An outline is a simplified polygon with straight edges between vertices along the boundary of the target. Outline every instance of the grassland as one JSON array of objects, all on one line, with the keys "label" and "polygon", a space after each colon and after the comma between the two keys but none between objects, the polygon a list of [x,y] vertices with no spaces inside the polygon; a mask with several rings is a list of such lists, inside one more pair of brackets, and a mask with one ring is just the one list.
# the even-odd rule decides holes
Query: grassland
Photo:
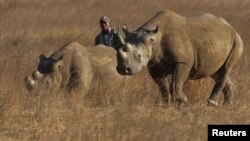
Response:
[{"label": "grassland", "polygon": [[[249,59],[250,39],[250,0],[157,0],[153,1],[143,0],[126,0],[122,1],[114,0],[0,0],[0,139],[5,141],[18,140],[22,141],[27,140],[42,140],[99,141],[169,141],[174,140],[189,141],[202,141],[207,140],[207,124],[250,124],[250,92]],[[38,56],[42,53],[49,55],[54,51],[70,41],[76,41],[86,46],[93,46],[95,36],[99,31],[98,18],[103,15],[108,15],[111,19],[112,26],[118,30],[120,25],[124,23],[132,30],[136,28],[159,11],[165,9],[169,9],[185,16],[196,16],[208,12],[226,19],[241,35],[245,46],[243,58],[232,74],[233,79],[237,88],[234,99],[234,104],[227,107],[207,107],[207,100],[214,82],[208,78],[196,81],[188,81],[184,89],[188,96],[189,102],[186,106],[180,109],[162,104],[157,88],[148,77],[139,76],[146,84],[136,84],[126,85],[122,90],[129,90],[119,94],[111,90],[87,99],[83,98],[79,93],[68,94],[62,93],[49,93],[42,91],[35,93],[28,93],[24,86],[24,77],[31,74],[38,62]],[[220,102],[224,101],[222,95]]]}]

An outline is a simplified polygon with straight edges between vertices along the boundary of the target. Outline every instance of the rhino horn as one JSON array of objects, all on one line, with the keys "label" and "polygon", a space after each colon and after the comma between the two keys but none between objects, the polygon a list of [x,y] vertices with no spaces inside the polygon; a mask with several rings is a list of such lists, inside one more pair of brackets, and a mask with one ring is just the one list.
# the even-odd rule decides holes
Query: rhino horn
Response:
[{"label": "rhino horn", "polygon": [[133,48],[132,47],[130,44],[126,44],[125,48],[126,46],[125,50],[126,48],[126,51],[131,52]]},{"label": "rhino horn", "polygon": [[30,77],[26,77],[25,80],[26,85],[28,90],[32,90],[36,82],[35,80]]},{"label": "rhino horn", "polygon": [[127,56],[125,52],[121,50],[119,50],[119,53],[122,59],[128,58],[127,57]]},{"label": "rhino horn", "polygon": [[34,71],[32,75],[32,77],[34,80],[38,80],[43,77],[43,74],[38,71]]}]

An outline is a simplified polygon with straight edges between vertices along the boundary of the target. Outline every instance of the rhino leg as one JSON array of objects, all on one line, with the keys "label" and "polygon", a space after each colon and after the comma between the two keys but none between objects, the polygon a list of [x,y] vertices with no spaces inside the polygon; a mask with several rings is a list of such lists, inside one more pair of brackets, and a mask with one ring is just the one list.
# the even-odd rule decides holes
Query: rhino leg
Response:
[{"label": "rhino leg", "polygon": [[229,77],[229,75],[232,69],[236,64],[239,60],[242,55],[243,49],[243,44],[241,39],[239,35],[237,33],[236,35],[235,42],[230,54],[227,59],[224,66],[217,72],[217,79],[215,76],[215,81],[216,83],[214,88],[210,97],[209,103],[214,105],[218,105],[217,98],[218,100],[218,93],[222,90],[223,90],[225,99],[224,102],[224,104],[230,104],[232,98],[234,86],[232,82]]},{"label": "rhino leg", "polygon": [[234,84],[233,83],[230,79],[228,75],[236,64],[238,63],[243,53],[243,43],[241,37],[236,33],[235,37],[235,41],[233,45],[234,45],[229,56],[228,55],[228,59],[226,60],[224,68],[225,68],[225,75],[226,79],[225,86],[223,89],[224,97],[224,101],[223,105],[231,104],[232,102],[233,93],[235,88]]},{"label": "rhino leg", "polygon": [[169,106],[171,103],[171,95],[169,81],[167,77],[168,73],[166,74],[161,74],[163,73],[157,74],[154,73],[157,72],[159,73],[159,71],[154,71],[156,70],[152,71],[153,70],[149,71],[150,74],[153,79],[157,84],[159,87],[160,88],[162,97],[164,102],[166,102]]},{"label": "rhino leg", "polygon": [[228,105],[232,103],[233,94],[235,89],[235,86],[229,77],[228,76],[224,89],[223,88],[224,97],[224,101],[223,105]]},{"label": "rhino leg", "polygon": [[215,80],[215,84],[209,99],[209,105],[216,106],[218,106],[218,102],[219,94],[224,88],[226,84],[227,80],[227,73],[226,73],[223,71],[219,71],[217,74],[219,75],[216,75],[212,78]]},{"label": "rhino leg", "polygon": [[160,80],[158,83],[159,86],[162,94],[162,96],[165,102],[170,105],[171,103],[171,96],[169,84],[168,80],[165,76],[165,78],[161,79]]},{"label": "rhino leg", "polygon": [[174,75],[173,85],[175,100],[181,104],[186,103],[187,99],[187,97],[183,92],[183,86],[187,79],[189,74],[192,67],[192,65],[191,64],[181,63],[177,63],[176,68]]}]

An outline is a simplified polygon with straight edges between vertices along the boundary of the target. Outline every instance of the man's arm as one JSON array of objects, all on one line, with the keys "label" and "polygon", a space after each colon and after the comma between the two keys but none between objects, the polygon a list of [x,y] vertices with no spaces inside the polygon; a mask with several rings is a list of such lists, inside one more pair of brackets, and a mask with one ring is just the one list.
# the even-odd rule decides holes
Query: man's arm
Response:
[{"label": "man's arm", "polygon": [[95,46],[99,44],[100,44],[100,38],[99,40],[100,36],[99,38],[100,34],[98,34],[95,38]]},{"label": "man's arm", "polygon": [[117,50],[121,48],[122,48],[123,44],[124,46],[124,41],[120,33],[119,32],[115,32],[114,35],[115,49]]}]

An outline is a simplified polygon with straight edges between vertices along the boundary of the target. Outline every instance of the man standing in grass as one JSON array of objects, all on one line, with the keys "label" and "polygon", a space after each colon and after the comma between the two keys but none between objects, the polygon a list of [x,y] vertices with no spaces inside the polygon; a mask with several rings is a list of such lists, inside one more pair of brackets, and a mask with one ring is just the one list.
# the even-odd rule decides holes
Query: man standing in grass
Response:
[{"label": "man standing in grass", "polygon": [[124,41],[120,34],[110,27],[110,19],[106,16],[102,16],[99,21],[100,26],[101,30],[101,32],[96,36],[95,41],[95,45],[102,44],[103,44],[110,47],[114,48],[116,50],[120,49],[123,46],[124,42]]}]

